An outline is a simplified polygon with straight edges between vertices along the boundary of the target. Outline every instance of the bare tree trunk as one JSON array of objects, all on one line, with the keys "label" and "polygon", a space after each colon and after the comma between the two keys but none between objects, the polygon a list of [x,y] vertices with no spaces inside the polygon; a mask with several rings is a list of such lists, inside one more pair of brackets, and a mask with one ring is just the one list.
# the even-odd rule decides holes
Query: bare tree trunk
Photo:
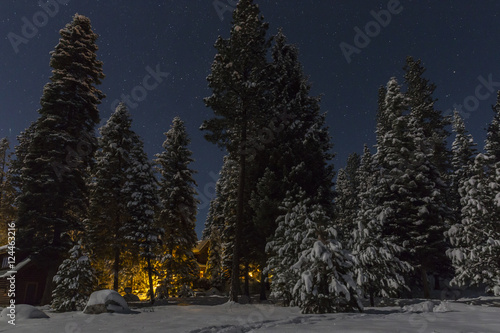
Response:
[{"label": "bare tree trunk", "polygon": [[425,268],[423,266],[421,269],[421,275],[423,284],[424,294],[424,298],[425,298],[429,299],[430,297],[429,282],[428,284],[427,272]]},{"label": "bare tree trunk", "polygon": [[155,300],[154,293],[153,283],[152,272],[151,258],[148,255],[147,260],[147,267],[149,282],[150,295],[150,299],[151,305],[153,305]]},{"label": "bare tree trunk", "polygon": [[264,301],[267,300],[266,291],[266,284],[267,274],[264,274],[263,272],[263,268],[265,267],[262,267],[261,277],[260,286],[260,301]]},{"label": "bare tree trunk", "polygon": [[434,274],[434,279],[435,283],[434,284],[434,288],[435,290],[439,290],[441,289],[440,285],[439,276],[438,274]]},{"label": "bare tree trunk", "polygon": [[[46,254],[43,259],[47,261],[47,277],[45,283],[45,287],[41,302],[42,305],[50,304],[52,300],[52,292],[55,286],[53,279],[57,273],[59,266],[62,262],[62,260],[58,254],[54,254],[50,255]],[[53,231],[52,247],[58,248],[61,244],[61,234],[60,229],[57,225]]]},{"label": "bare tree trunk", "polygon": [[250,297],[249,284],[249,266],[248,261],[246,264],[245,262],[244,279],[244,295]]},{"label": "bare tree trunk", "polygon": [[115,247],[114,252],[114,261],[113,270],[114,274],[113,289],[114,290],[118,292],[119,284],[119,279],[120,259],[120,252],[119,248]]}]

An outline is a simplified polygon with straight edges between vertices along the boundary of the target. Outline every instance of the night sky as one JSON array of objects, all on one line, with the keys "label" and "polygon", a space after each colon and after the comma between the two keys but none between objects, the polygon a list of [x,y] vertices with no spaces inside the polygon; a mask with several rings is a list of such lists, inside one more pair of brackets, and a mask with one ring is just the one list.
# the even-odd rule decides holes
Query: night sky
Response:
[{"label": "night sky", "polygon": [[[135,1],[129,0],[51,0],[0,0],[0,29],[2,37],[0,48],[0,137],[8,137],[12,146],[17,145],[16,136],[37,118],[42,89],[50,78],[49,55],[58,42],[59,32],[77,12],[90,18],[95,32],[100,35],[98,57],[104,64],[103,69],[106,76],[99,88],[108,96],[100,106],[102,125],[109,117],[121,95],[131,95],[129,106],[133,119],[133,128],[144,140],[146,150],[150,157],[159,152],[173,118],[178,115],[185,121],[192,143],[190,148],[196,161],[190,166],[198,172],[196,176],[201,203],[198,216],[197,231],[200,236],[222,161],[223,152],[205,140],[199,127],[203,120],[212,117],[213,111],[205,107],[202,99],[211,94],[206,81],[215,52],[213,45],[218,35],[228,38],[234,0]],[[467,127],[482,150],[486,129],[493,116],[491,109],[500,85],[499,1],[343,1],[303,0],[257,1],[266,21],[270,24],[269,35],[274,34],[281,26],[290,43],[298,45],[302,65],[312,84],[312,95],[322,95],[321,109],[326,113],[336,155],[334,162],[336,170],[344,166],[349,152],[362,153],[363,143],[373,146],[378,88],[392,76],[403,82],[403,66],[407,55],[422,59],[427,71],[425,76],[437,85],[435,95],[438,109],[445,111],[461,106]],[[157,81],[148,80],[148,90],[144,89],[144,78],[152,72],[158,72]],[[341,48],[341,43],[345,48],[358,47],[346,57]],[[38,3],[52,3],[45,11]],[[367,33],[369,41],[360,37],[359,31]],[[378,24],[375,13],[381,13]],[[26,28],[32,24],[36,30]]]}]

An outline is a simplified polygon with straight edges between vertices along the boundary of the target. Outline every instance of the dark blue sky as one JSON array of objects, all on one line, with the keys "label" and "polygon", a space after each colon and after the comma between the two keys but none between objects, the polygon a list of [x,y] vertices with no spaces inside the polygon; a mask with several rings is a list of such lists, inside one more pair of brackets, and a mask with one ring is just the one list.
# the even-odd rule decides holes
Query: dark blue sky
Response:
[{"label": "dark blue sky", "polygon": [[[206,80],[215,52],[213,45],[218,35],[228,38],[233,0],[140,1],[124,0],[40,0],[0,0],[0,7],[0,137],[8,136],[13,146],[17,135],[38,117],[37,111],[43,87],[50,77],[49,54],[58,42],[58,32],[77,13],[90,17],[95,32],[100,35],[98,56],[104,63],[105,78],[100,88],[107,96],[100,108],[103,123],[111,115],[113,102],[120,99],[122,94],[130,95],[134,129],[143,139],[150,158],[159,151],[174,116],[180,116],[185,122],[192,140],[191,150],[196,161],[192,166],[196,171],[201,203],[196,232],[201,233],[208,205],[221,164],[223,153],[215,146],[206,142],[198,128],[203,120],[212,116],[212,111],[204,106],[202,98],[210,95]],[[313,87],[312,94],[323,96],[321,106],[327,117],[336,154],[335,169],[343,167],[349,152],[362,152],[363,144],[373,145],[378,86],[385,84],[392,75],[402,81],[402,69],[407,54],[421,59],[427,69],[426,77],[436,84],[437,107],[444,111],[453,109],[453,105],[462,105],[467,127],[482,148],[486,127],[492,118],[491,105],[495,103],[496,92],[500,87],[498,24],[500,1],[339,1],[307,0],[257,1],[265,18],[270,24],[269,34],[274,34],[281,26],[289,41],[299,47],[301,61]],[[342,51],[340,44],[356,47],[356,52],[347,57]],[[143,78],[157,71],[157,81]],[[359,30],[367,33],[369,40],[359,36]],[[382,23],[377,22],[374,13],[379,13]],[[39,3],[52,3],[45,10]]]}]

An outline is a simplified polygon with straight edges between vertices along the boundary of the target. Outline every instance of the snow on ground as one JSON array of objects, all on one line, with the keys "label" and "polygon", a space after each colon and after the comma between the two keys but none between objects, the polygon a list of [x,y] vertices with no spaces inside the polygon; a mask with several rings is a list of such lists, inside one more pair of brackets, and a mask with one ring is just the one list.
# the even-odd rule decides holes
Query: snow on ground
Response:
[{"label": "snow on ground", "polygon": [[48,316],[42,311],[31,305],[21,304],[17,306],[16,305],[15,310],[10,308],[5,308],[1,311],[0,316],[0,320],[6,322],[10,321],[14,318],[21,320],[29,319],[48,318]]},{"label": "snow on ground", "polygon": [[454,332],[500,332],[500,297],[464,299],[449,302],[416,300],[408,300],[406,306],[367,308],[364,313],[347,313],[316,315],[302,315],[298,308],[287,308],[266,304],[255,304],[243,305],[231,303],[211,306],[205,305],[169,305],[139,308],[132,314],[107,313],[98,315],[88,315],[81,312],[54,313],[42,308],[50,317],[46,319],[18,319],[15,327],[5,322],[0,322],[0,332],[25,332],[50,333],[54,332],[75,333],[113,332],[118,333],[141,332],[171,332],[210,333],[221,332],[230,333],[253,332],[391,332],[416,332],[420,333],[435,332],[443,333]]}]

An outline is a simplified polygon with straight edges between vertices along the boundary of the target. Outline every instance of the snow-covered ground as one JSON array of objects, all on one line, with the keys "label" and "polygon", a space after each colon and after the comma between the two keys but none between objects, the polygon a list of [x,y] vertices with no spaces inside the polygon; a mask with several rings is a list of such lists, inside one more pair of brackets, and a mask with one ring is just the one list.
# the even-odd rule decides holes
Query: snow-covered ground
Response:
[{"label": "snow-covered ground", "polygon": [[266,304],[254,304],[244,305],[229,303],[214,306],[202,305],[167,305],[150,308],[138,308],[131,314],[110,314],[90,315],[80,312],[54,313],[42,308],[51,318],[41,319],[17,319],[15,327],[5,322],[0,322],[0,332],[60,333],[110,332],[117,333],[140,332],[191,332],[195,333],[222,332],[238,333],[243,332],[406,332],[496,332],[500,332],[500,297],[482,297],[473,299],[461,299],[457,301],[438,301],[410,300],[399,302],[401,306],[366,308],[364,313],[347,313],[316,315],[302,315],[298,308],[287,308]]}]

